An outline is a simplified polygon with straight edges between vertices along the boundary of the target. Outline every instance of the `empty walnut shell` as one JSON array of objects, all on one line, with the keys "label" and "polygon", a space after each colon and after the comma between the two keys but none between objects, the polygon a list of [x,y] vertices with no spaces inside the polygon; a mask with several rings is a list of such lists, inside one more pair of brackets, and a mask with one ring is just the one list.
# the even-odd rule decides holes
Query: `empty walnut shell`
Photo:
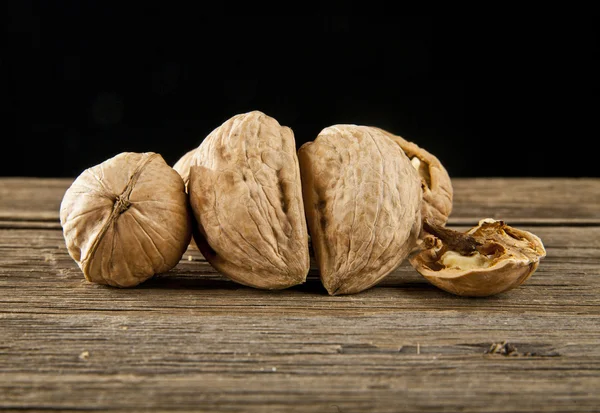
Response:
[{"label": "empty walnut shell", "polygon": [[309,269],[308,236],[302,198],[299,168],[293,132],[262,112],[254,111],[232,117],[207,136],[196,151],[191,162],[188,191],[194,216],[198,225],[193,237],[203,255],[219,272],[244,285],[267,289],[282,289],[304,282]]},{"label": "empty walnut shell", "polygon": [[413,142],[408,141],[401,137],[386,131],[381,130],[399,145],[408,157],[410,158],[413,165],[418,171],[421,178],[423,192],[422,215],[423,220],[429,219],[441,225],[445,224],[452,211],[453,193],[453,189],[450,177],[447,171],[436,156],[430,153]]},{"label": "empty walnut shell", "polygon": [[403,261],[415,245],[421,226],[420,210],[422,197],[419,176],[407,157],[397,144],[377,128],[353,125],[336,125],[324,128],[314,141],[302,145],[298,153],[302,177],[303,196],[312,243],[322,282],[330,295],[357,293],[371,287],[380,281]]},{"label": "empty walnut shell", "polygon": [[419,273],[434,285],[450,293],[462,296],[489,296],[510,290],[520,285],[532,275],[538,267],[540,260],[547,254],[540,238],[529,232],[511,227],[503,222],[487,218],[480,221],[478,225],[463,233],[439,226],[429,221],[425,221],[424,229],[431,234],[425,238],[426,249],[411,257],[410,262]]},{"label": "empty walnut shell", "polygon": [[182,179],[157,153],[122,153],[81,173],[65,193],[60,208],[60,217],[64,236],[69,253],[79,266],[88,281],[120,287],[132,287],[159,273],[166,272],[176,265],[185,251],[191,238],[190,213]]}]

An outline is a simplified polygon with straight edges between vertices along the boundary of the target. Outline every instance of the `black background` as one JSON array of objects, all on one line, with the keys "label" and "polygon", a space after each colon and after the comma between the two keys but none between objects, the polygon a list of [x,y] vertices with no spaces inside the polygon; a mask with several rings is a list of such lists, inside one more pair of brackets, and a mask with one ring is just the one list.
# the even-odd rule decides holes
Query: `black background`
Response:
[{"label": "black background", "polygon": [[136,8],[89,1],[72,3],[12,1],[3,21],[5,43],[0,63],[4,159],[0,166],[0,176],[72,176],[122,151],[159,151],[170,165],[231,116],[257,108],[294,130],[297,146],[316,137],[322,128],[339,122],[379,126],[413,141],[438,156],[452,177],[517,176],[600,176],[595,145],[598,134],[598,35],[596,19],[587,14],[553,16],[483,13],[480,17],[432,15],[368,16],[342,7],[345,15],[337,15],[328,10],[307,16],[230,15],[199,9]]}]

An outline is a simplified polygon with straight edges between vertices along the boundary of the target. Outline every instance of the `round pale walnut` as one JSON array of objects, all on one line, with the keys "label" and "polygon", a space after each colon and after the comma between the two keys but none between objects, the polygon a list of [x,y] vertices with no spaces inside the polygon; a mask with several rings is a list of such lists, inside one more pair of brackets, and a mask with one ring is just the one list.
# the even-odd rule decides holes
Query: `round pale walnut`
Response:
[{"label": "round pale walnut", "polygon": [[180,174],[182,178],[187,191],[187,189],[189,182],[190,168],[191,162],[196,150],[196,147],[185,154],[173,165],[173,169]]},{"label": "round pale walnut", "polygon": [[67,190],[63,198],[60,209],[60,219],[69,254],[77,263],[88,281],[120,287],[132,287],[159,273],[166,272],[176,265],[185,251],[191,238],[191,228],[189,206],[182,179],[164,160],[158,153],[134,153],[128,152],[120,154],[82,172]]},{"label": "round pale walnut", "polygon": [[429,221],[424,221],[424,229],[430,234],[424,239],[425,249],[409,258],[411,265],[432,284],[450,293],[462,296],[483,297],[505,292],[519,286],[529,278],[538,267],[540,261],[546,254],[542,241],[535,234],[508,226],[505,222],[488,218],[481,220],[479,224],[465,233],[457,232]]},{"label": "round pale walnut", "polygon": [[430,153],[413,142],[408,141],[401,137],[380,129],[402,148],[405,154],[410,158],[413,165],[418,172],[421,179],[423,194],[422,212],[421,212],[423,220],[429,219],[441,225],[445,224],[452,211],[453,193],[453,189],[450,177],[447,171],[436,156]]},{"label": "round pale walnut", "polygon": [[232,117],[206,137],[195,152],[191,161],[190,178],[188,189],[192,209],[197,225],[193,236],[200,250],[213,267],[236,282],[249,286],[266,289],[282,289],[305,282],[309,267],[308,234],[305,220],[295,139],[291,129],[280,125],[276,120],[257,110]]},{"label": "round pale walnut", "polygon": [[380,130],[372,127],[352,125],[336,125],[324,128],[314,141],[303,144],[298,153],[302,178],[304,204],[313,247],[322,282],[329,294],[333,295],[358,293],[375,285],[398,266],[416,245],[421,226],[420,210],[422,198],[419,175],[404,152]]}]

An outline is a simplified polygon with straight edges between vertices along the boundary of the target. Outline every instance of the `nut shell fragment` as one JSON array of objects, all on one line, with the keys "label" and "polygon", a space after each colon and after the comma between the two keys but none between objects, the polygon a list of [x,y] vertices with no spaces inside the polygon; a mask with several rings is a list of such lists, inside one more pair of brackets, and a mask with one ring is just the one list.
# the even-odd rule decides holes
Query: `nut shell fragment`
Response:
[{"label": "nut shell fragment", "polygon": [[399,265],[415,245],[421,226],[420,210],[422,195],[418,174],[403,151],[379,129],[367,126],[347,125],[335,125],[323,129],[314,142],[305,143],[299,150],[305,208],[313,246],[323,285],[331,295],[357,293],[375,285]]},{"label": "nut shell fragment", "polygon": [[79,266],[88,281],[120,287],[132,287],[159,273],[166,272],[176,265],[187,248],[191,235],[190,213],[182,179],[163,159],[159,154],[125,152],[81,173],[66,192],[61,203],[60,216],[64,236],[69,253]]},{"label": "nut shell fragment", "polygon": [[382,130],[386,134],[394,141],[398,144],[413,163],[413,165],[418,171],[421,178],[423,192],[422,215],[423,220],[430,219],[441,225],[445,224],[452,211],[453,193],[453,189],[450,177],[447,171],[437,157],[414,143],[392,133]]},{"label": "nut shell fragment", "polygon": [[[428,235],[425,239],[428,248],[410,257],[410,263],[421,275],[434,285],[450,293],[462,296],[482,297],[501,293],[517,287],[527,280],[538,268],[540,260],[547,254],[540,238],[530,232],[511,227],[503,222],[487,218],[480,221],[478,225],[472,228],[464,234],[458,233],[457,238],[467,237],[459,242],[452,238],[452,230],[441,229],[438,236]],[[468,252],[464,251],[465,240],[474,242],[472,250]]]},{"label": "nut shell fragment", "polygon": [[249,286],[266,289],[280,289],[303,283],[309,270],[308,237],[303,205],[298,161],[294,136],[291,129],[280,125],[276,120],[258,111],[233,116],[205,138],[196,151],[191,162],[189,188],[190,200],[197,226],[194,236],[197,245],[206,258],[218,271],[239,283]]}]

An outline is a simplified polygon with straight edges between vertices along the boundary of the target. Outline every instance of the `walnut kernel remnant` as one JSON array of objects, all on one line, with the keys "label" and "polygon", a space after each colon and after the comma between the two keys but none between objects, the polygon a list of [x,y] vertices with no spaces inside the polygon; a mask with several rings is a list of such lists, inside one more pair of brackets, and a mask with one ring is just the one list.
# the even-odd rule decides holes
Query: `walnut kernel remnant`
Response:
[{"label": "walnut kernel remnant", "polygon": [[424,249],[411,257],[410,262],[417,271],[430,282],[441,289],[457,295],[478,297],[493,295],[513,289],[525,282],[536,270],[541,259],[547,254],[540,238],[529,232],[511,227],[504,222],[488,218],[479,221],[478,225],[463,233],[446,228],[426,220],[424,227],[429,234],[425,239]]}]

